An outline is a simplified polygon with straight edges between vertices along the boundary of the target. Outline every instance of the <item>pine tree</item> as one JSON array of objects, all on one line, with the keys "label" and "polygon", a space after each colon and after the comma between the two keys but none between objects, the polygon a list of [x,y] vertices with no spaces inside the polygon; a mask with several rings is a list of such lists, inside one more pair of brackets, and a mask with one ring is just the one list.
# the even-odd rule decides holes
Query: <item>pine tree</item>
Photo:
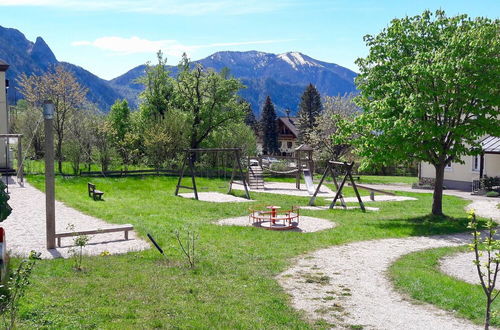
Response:
[{"label": "pine tree", "polygon": [[256,133],[257,133],[259,124],[256,119],[255,115],[251,106],[250,103],[245,102],[245,108],[246,114],[244,122],[248,126]]},{"label": "pine tree", "polygon": [[262,114],[261,125],[263,137],[263,154],[274,154],[279,152],[278,142],[277,125],[277,119],[275,111],[274,106],[269,96],[267,96],[263,109]]},{"label": "pine tree", "polygon": [[315,86],[310,83],[304,92],[301,98],[301,102],[299,106],[298,117],[299,141],[305,143],[309,143],[309,136],[316,126],[316,120],[321,113],[323,108],[321,101],[321,97]]}]

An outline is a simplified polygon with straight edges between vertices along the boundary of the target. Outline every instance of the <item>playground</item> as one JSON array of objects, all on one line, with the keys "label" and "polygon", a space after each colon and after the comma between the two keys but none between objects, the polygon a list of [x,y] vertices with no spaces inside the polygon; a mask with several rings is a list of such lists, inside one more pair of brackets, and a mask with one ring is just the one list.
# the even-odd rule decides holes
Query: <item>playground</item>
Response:
[{"label": "playground", "polygon": [[[408,197],[403,201],[376,201],[389,196],[377,194],[372,202],[368,190],[360,190],[365,204],[379,208],[377,212],[364,212],[360,209],[328,208],[334,196],[316,197],[315,205],[327,210],[307,210],[311,195],[278,194],[250,189],[250,202],[246,199],[244,190],[235,189],[228,195],[228,180],[195,177],[201,193],[210,193],[239,198],[248,202],[236,203],[218,203],[175,196],[178,177],[93,178],[93,183],[105,193],[102,201],[95,201],[87,195],[87,179],[77,177],[56,177],[56,196],[62,205],[113,226],[131,223],[138,237],[132,236],[128,243],[119,234],[115,236],[94,235],[94,242],[116,240],[115,244],[129,244],[137,238],[140,249],[150,233],[165,251],[165,258],[153,248],[124,254],[85,257],[86,270],[80,274],[71,269],[71,259],[45,260],[39,263],[28,293],[29,302],[20,307],[24,315],[39,315],[34,320],[31,316],[20,319],[23,326],[51,323],[54,327],[67,327],[76,322],[82,326],[103,326],[112,320],[115,327],[145,326],[150,327],[169,325],[183,327],[221,326],[226,327],[291,327],[300,328],[360,325],[381,325],[368,317],[371,313],[360,313],[353,306],[364,296],[375,294],[363,290],[373,288],[372,281],[387,280],[381,275],[389,265],[403,253],[426,248],[464,244],[463,236],[453,234],[465,231],[467,220],[463,209],[469,202],[454,196],[445,196],[445,210],[451,220],[430,218],[425,210],[432,200],[431,194],[419,192],[398,192],[384,188],[400,197]],[[472,316],[456,312],[445,312],[442,318],[434,314],[436,310],[409,305],[401,307],[399,303],[400,291],[391,291],[384,302],[401,311],[408,309],[431,316],[422,319],[429,326],[452,326],[458,323],[464,327],[476,328],[472,322],[481,323],[481,314],[477,301],[482,296],[469,297],[470,292],[457,290],[456,295],[465,295],[463,301],[472,300],[463,307],[473,311]],[[275,231],[255,226],[249,220],[249,207],[257,210],[259,206],[279,206],[285,211],[301,205],[299,225],[291,230]],[[174,230],[188,226],[200,234],[197,266],[192,271],[183,266],[183,258],[170,232]],[[349,259],[373,250],[374,255],[365,254],[367,261],[382,262],[385,249],[391,252],[376,273],[366,273],[361,282],[353,283],[342,281],[373,267],[364,261],[355,269],[336,270],[339,262],[349,268]],[[352,186],[343,189],[343,196],[347,207],[360,206]],[[43,190],[43,176],[30,176],[27,185]],[[398,242],[408,249],[395,250],[385,243]],[[419,236],[450,235],[439,239],[420,239]],[[53,281],[64,281],[65,286],[52,286]],[[397,328],[398,324],[386,323],[388,328]],[[451,276],[443,275],[442,281],[450,281]],[[379,290],[392,286],[388,281]],[[86,248],[91,255],[94,244]],[[380,244],[380,249],[373,249],[374,244]],[[350,297],[343,288],[350,288]],[[72,243],[68,237],[63,245]],[[89,318],[88,309],[95,311]],[[328,187],[335,185],[328,179]],[[93,227],[103,224],[89,223]],[[461,317],[472,318],[465,322]],[[114,252],[108,244],[108,252]]]}]

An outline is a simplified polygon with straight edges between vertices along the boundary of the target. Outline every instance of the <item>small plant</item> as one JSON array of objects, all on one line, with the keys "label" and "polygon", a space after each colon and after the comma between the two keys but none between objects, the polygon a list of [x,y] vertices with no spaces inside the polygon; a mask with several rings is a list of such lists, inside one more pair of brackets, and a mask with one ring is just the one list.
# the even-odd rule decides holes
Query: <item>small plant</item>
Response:
[{"label": "small plant", "polygon": [[186,257],[188,261],[190,268],[194,268],[196,259],[195,256],[195,243],[199,238],[199,234],[192,230],[186,229],[186,239],[184,244],[179,230],[175,230],[174,235],[183,253]]},{"label": "small plant", "polygon": [[3,325],[5,329],[13,329],[15,326],[18,314],[19,302],[23,297],[25,295],[26,289],[30,284],[30,278],[36,261],[40,259],[40,253],[36,253],[35,251],[31,251],[28,258],[22,260],[17,268],[11,276],[5,286],[1,286],[2,292],[0,295],[0,312],[2,319]]},{"label": "small plant", "polygon": [[106,250],[104,252],[103,250],[100,254],[101,257],[109,256],[110,254],[110,252]]},{"label": "small plant", "polygon": [[486,193],[486,197],[499,197],[500,195],[500,193],[496,191],[489,191]]},{"label": "small plant", "polygon": [[[494,316],[491,310],[492,303],[499,296],[500,291],[495,291],[495,287],[500,263],[500,240],[495,239],[496,230],[494,229],[496,226],[492,219],[488,220],[486,224],[486,231],[484,239],[478,229],[478,224],[474,210],[469,210],[469,228],[473,229],[473,242],[469,245],[475,254],[475,260],[473,261],[476,266],[482,288],[486,296],[485,329],[489,329],[491,317]],[[486,254],[486,259],[482,264],[480,260],[484,253],[483,249]]]},{"label": "small plant", "polygon": [[[74,269],[80,271],[84,268],[82,268],[83,256],[83,250],[84,248],[88,243],[91,237],[87,235],[80,235],[76,237],[75,236],[74,242],[75,248],[70,249],[70,253],[72,254],[74,261]],[[73,224],[71,224],[67,226],[68,231],[69,230],[74,231],[75,227]]]},{"label": "small plant", "polygon": [[12,210],[8,203],[7,203],[10,198],[10,197],[5,190],[7,187],[4,183],[4,182],[0,180],[0,223],[4,220],[10,215]]}]

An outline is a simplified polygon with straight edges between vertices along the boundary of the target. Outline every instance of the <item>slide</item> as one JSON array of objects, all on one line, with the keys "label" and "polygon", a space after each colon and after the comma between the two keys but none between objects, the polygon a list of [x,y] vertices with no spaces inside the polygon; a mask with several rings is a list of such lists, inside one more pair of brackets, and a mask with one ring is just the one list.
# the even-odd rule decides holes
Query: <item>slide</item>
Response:
[{"label": "slide", "polygon": [[314,187],[312,175],[309,169],[303,169],[303,172],[304,178],[308,192],[311,195],[313,195],[315,191],[315,187]]}]

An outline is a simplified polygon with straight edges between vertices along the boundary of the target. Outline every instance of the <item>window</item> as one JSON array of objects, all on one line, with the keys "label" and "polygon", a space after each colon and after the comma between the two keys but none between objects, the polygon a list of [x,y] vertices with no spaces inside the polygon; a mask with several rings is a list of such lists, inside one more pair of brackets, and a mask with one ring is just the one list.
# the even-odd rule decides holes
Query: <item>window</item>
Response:
[{"label": "window", "polygon": [[472,171],[480,171],[481,163],[481,157],[480,155],[476,155],[472,157]]},{"label": "window", "polygon": [[452,171],[452,167],[451,162],[445,165],[445,171]]},{"label": "window", "polygon": [[282,147],[282,141],[279,141],[279,149],[283,148]]},{"label": "window", "polygon": [[287,147],[288,149],[292,148],[293,143],[291,142],[287,142]]}]

